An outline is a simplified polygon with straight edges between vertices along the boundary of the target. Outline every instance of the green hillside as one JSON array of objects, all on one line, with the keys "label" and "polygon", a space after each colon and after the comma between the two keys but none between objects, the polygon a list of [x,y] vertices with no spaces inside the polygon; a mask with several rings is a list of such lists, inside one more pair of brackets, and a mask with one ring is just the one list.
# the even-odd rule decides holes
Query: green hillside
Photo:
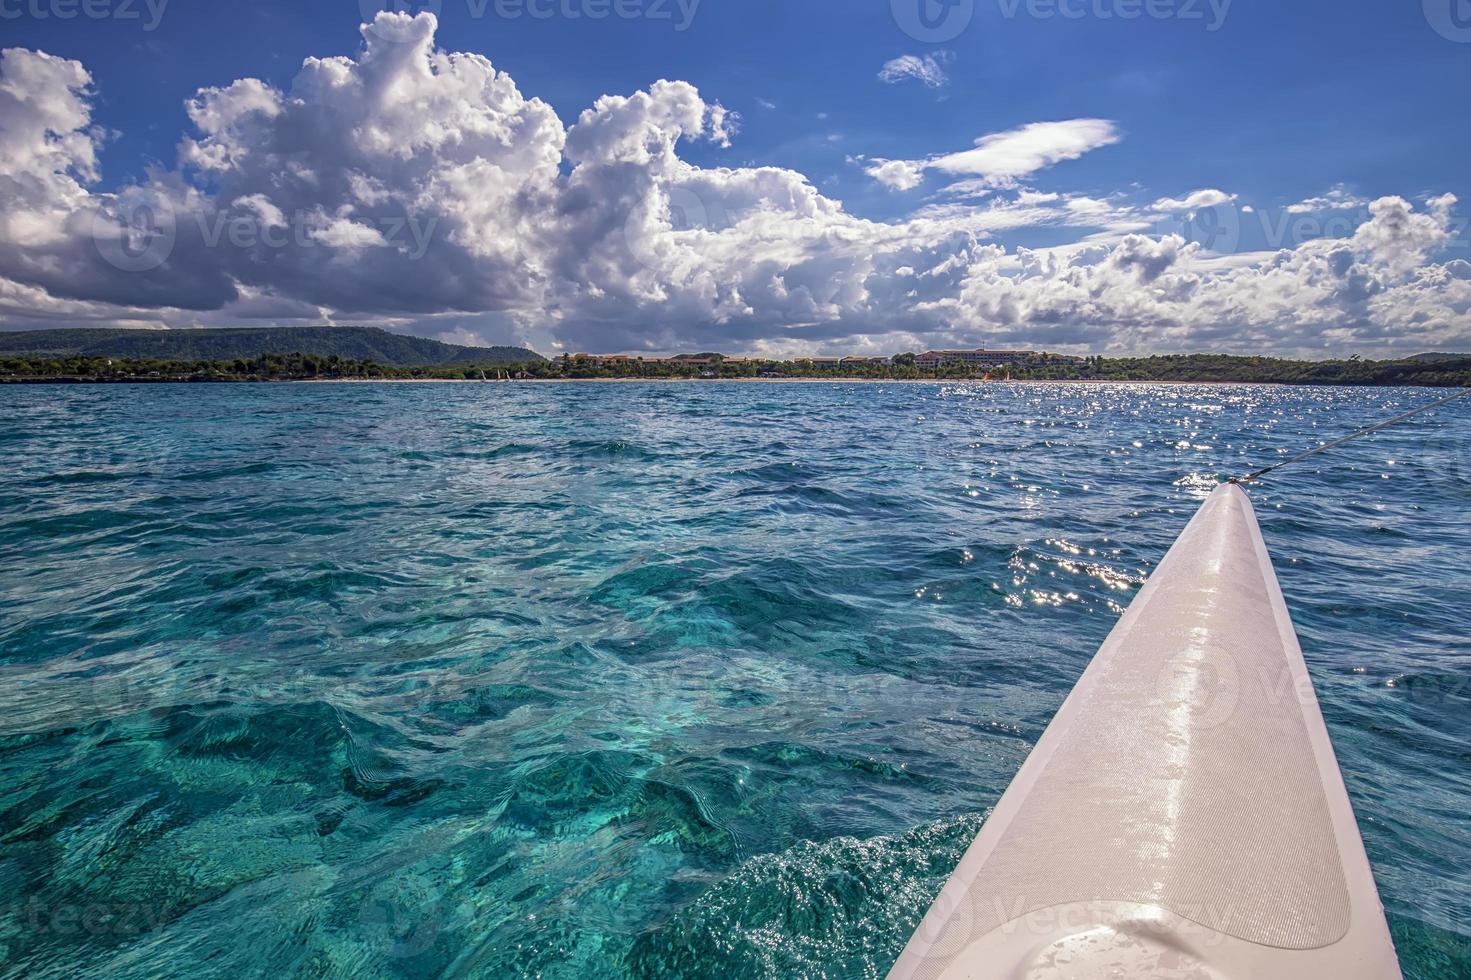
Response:
[{"label": "green hillside", "polygon": [[391,367],[421,367],[441,364],[535,362],[544,358],[527,348],[462,346],[365,327],[265,327],[251,328],[152,330],[81,328],[11,332],[0,332],[0,356],[93,357],[141,358],[177,361],[227,361],[270,354],[299,353],[324,357],[335,355],[345,360],[368,361]]},{"label": "green hillside", "polygon": [[1406,360],[1415,361],[1449,361],[1466,359],[1471,358],[1471,353],[1435,352],[1428,352],[1411,356]]}]

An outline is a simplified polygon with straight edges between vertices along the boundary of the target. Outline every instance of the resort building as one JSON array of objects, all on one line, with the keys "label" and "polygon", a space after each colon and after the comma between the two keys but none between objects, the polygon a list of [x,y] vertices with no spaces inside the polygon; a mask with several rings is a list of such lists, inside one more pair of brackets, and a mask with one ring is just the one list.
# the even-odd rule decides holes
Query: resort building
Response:
[{"label": "resort building", "polygon": [[922,367],[937,367],[942,364],[953,363],[989,368],[1023,363],[1038,356],[1038,352],[1030,350],[990,350],[980,348],[972,350],[930,350],[916,356],[916,365]]},{"label": "resort building", "polygon": [[639,355],[617,354],[596,354],[579,352],[579,353],[561,355],[563,360],[590,362],[596,364],[663,363],[671,359],[656,357],[646,357]]},{"label": "resort building", "polygon": [[873,357],[865,356],[846,355],[842,356],[817,356],[797,359],[810,362],[814,367],[828,367],[851,366],[874,364],[887,364],[890,360],[885,357]]}]

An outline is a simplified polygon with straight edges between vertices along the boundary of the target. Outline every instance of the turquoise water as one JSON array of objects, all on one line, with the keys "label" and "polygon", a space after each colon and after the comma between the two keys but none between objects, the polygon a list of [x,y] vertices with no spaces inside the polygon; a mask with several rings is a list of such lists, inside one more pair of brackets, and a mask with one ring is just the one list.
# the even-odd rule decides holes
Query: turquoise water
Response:
[{"label": "turquoise water", "polygon": [[[10,977],[182,977],[236,976],[873,977],[881,974],[1121,610],[1216,480],[1434,396],[1424,391],[1227,386],[601,384],[66,386],[0,388],[0,969]],[[1362,828],[1408,978],[1471,976],[1471,521],[1471,407],[1462,402],[1293,468],[1253,492]]]}]

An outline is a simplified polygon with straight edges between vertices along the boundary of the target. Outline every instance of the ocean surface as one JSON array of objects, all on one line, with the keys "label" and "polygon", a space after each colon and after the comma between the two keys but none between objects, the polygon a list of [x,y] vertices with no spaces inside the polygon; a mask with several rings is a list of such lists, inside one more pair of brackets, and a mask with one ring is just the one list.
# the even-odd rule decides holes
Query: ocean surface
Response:
[{"label": "ocean surface", "polygon": [[[9,977],[880,977],[1114,621],[1214,483],[1437,396],[1426,390],[1127,385],[480,383],[0,386],[0,974]],[[1252,491],[1354,804],[1407,978],[1471,977],[1471,405],[1464,401],[1286,469]]]}]

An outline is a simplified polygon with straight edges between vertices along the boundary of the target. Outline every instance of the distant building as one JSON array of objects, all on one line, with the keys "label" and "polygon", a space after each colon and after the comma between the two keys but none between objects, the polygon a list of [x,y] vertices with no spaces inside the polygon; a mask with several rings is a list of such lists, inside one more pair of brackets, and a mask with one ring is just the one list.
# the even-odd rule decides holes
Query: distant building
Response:
[{"label": "distant building", "polygon": [[640,355],[616,354],[596,354],[581,352],[563,355],[564,360],[591,362],[595,364],[662,363],[666,359],[654,357],[644,357]]},{"label": "distant building", "polygon": [[814,366],[823,367],[850,366],[873,364],[888,364],[888,358],[848,355],[843,356],[821,356],[802,358],[797,359],[808,361]]},{"label": "distant building", "polygon": [[676,354],[666,359],[668,363],[688,365],[700,365],[719,364],[731,359],[722,353],[714,352],[704,352],[699,354],[691,353]]},{"label": "distant building", "polygon": [[1030,350],[990,350],[979,348],[972,350],[931,350],[917,355],[915,362],[917,366],[934,368],[944,364],[960,364],[985,368],[998,367],[1023,363],[1038,356],[1038,352]]}]

